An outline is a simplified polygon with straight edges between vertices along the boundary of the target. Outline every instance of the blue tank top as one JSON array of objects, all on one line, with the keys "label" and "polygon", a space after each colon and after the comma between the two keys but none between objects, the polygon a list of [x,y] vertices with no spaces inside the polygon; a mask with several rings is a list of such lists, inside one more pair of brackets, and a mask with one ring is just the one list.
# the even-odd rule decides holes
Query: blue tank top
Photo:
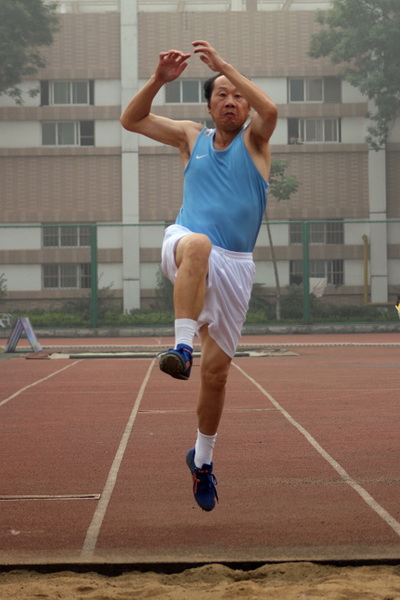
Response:
[{"label": "blue tank top", "polygon": [[243,137],[244,130],[234,138],[229,147],[222,151],[215,150],[213,144],[215,129],[203,129],[199,134],[184,173],[183,202],[176,223],[188,228],[193,232],[206,234],[214,245],[236,252],[252,252],[258,235],[266,205],[268,183],[264,179],[256,167],[244,144]]}]

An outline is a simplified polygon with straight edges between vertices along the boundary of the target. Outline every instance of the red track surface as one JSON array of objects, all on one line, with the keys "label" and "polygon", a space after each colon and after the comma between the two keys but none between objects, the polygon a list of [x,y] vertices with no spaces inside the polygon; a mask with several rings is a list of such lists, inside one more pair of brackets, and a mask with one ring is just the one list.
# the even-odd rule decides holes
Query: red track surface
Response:
[{"label": "red track surface", "polygon": [[[362,334],[356,335],[247,337],[243,342],[277,347],[291,343],[296,356],[283,355],[235,358],[229,382],[227,400],[214,455],[220,502],[212,513],[203,513],[193,501],[190,474],[185,464],[185,453],[194,443],[196,427],[195,400],[199,377],[198,358],[188,382],[176,381],[161,373],[152,359],[95,359],[27,360],[22,356],[0,361],[0,563],[5,564],[79,562],[161,562],[388,559],[400,559],[400,408],[400,339],[397,334]],[[168,339],[130,339],[110,340],[41,340],[43,346],[165,344]]]}]

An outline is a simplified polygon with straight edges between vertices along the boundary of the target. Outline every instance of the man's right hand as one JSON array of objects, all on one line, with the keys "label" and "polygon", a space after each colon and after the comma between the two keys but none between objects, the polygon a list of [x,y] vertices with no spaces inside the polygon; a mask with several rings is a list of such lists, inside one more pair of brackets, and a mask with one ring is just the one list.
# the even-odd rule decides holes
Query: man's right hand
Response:
[{"label": "man's right hand", "polygon": [[188,65],[188,60],[192,54],[184,54],[183,52],[175,50],[169,50],[169,51],[160,53],[159,58],[159,62],[155,73],[156,79],[162,80],[164,83],[172,81],[176,79],[181,75]]},{"label": "man's right hand", "polygon": [[172,49],[167,52],[160,53],[158,64],[154,73],[147,82],[135,95],[131,100],[121,116],[121,123],[125,129],[144,135],[158,142],[178,148],[184,165],[188,162],[193,147],[199,133],[203,127],[200,123],[187,120],[176,120],[152,113],[152,104],[156,95],[165,84],[178,78],[186,68],[191,54],[186,54],[177,50]]}]

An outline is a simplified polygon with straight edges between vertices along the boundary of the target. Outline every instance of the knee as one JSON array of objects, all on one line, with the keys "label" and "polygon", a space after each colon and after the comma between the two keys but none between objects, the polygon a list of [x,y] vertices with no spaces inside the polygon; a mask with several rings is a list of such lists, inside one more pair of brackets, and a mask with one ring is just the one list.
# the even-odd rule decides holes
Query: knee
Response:
[{"label": "knee", "polygon": [[210,239],[205,234],[191,234],[185,239],[185,243],[182,250],[181,261],[188,263],[198,268],[208,269],[208,260],[211,252],[212,246]]},{"label": "knee", "polygon": [[228,374],[228,367],[226,370],[225,368],[212,365],[202,365],[202,369],[201,376],[203,389],[218,393],[224,390],[227,382]]}]

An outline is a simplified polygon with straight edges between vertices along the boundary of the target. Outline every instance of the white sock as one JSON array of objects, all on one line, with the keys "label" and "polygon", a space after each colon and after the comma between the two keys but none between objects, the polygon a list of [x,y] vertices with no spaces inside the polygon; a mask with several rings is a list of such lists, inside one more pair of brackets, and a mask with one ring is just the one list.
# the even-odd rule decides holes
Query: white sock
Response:
[{"label": "white sock", "polygon": [[195,446],[195,450],[194,463],[197,468],[201,468],[204,463],[208,465],[212,463],[213,451],[217,435],[208,435],[202,434],[198,429],[197,434],[197,438]]},{"label": "white sock", "polygon": [[179,344],[185,344],[193,349],[193,339],[195,334],[197,323],[196,321],[191,319],[182,318],[175,320],[175,347]]}]

